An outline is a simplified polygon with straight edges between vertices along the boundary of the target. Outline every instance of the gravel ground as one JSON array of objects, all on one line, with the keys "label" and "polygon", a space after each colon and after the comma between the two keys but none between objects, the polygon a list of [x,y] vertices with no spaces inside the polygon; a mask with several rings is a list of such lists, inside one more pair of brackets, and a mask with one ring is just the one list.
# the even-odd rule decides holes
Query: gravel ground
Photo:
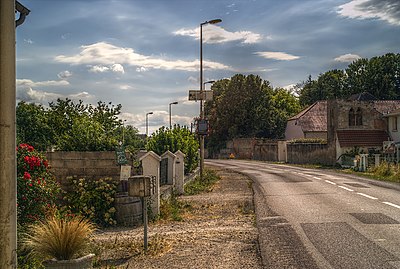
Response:
[{"label": "gravel ground", "polygon": [[218,168],[214,168],[222,179],[216,184],[211,192],[190,196],[182,196],[177,199],[185,203],[185,210],[182,221],[160,221],[149,224],[149,252],[144,254],[140,245],[143,244],[143,227],[107,230],[97,234],[94,240],[97,247],[98,257],[96,268],[214,268],[244,269],[249,268],[255,269],[262,268],[261,257],[258,242],[258,232],[255,219],[252,187],[251,180],[242,175]]}]

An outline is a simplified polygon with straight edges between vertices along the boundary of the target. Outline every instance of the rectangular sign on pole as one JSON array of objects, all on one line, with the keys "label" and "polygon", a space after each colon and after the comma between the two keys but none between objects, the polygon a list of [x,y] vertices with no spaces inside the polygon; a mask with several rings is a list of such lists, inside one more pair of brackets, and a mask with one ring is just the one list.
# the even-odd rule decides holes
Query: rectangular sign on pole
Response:
[{"label": "rectangular sign on pole", "polygon": [[201,95],[201,93],[200,90],[189,90],[189,101],[197,101],[201,100],[210,101],[213,99],[213,91],[203,91]]}]

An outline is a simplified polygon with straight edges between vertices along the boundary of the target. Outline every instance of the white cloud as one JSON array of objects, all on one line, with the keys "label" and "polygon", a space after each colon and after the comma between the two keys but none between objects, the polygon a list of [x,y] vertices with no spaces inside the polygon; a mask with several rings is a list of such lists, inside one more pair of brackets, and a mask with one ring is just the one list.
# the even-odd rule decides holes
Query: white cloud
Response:
[{"label": "white cloud", "polygon": [[113,64],[109,66],[100,65],[88,66],[89,68],[88,72],[98,73],[111,72],[124,74],[125,73],[124,68],[121,64]]},{"label": "white cloud", "polygon": [[113,64],[110,68],[110,69],[112,72],[124,74],[125,73],[124,68],[121,64]]},{"label": "white cloud", "polygon": [[341,16],[348,17],[354,19],[378,19],[386,21],[390,24],[400,26],[400,0],[353,0],[338,7],[338,12]]},{"label": "white cloud", "polygon": [[60,79],[64,80],[72,76],[72,73],[70,71],[66,70],[64,71],[63,71],[57,74],[59,75],[57,75]]},{"label": "white cloud", "polygon": [[192,83],[194,84],[195,83],[199,83],[199,79],[196,77],[190,76],[190,78],[189,76],[187,80]]},{"label": "white cloud", "polygon": [[19,86],[33,87],[37,87],[60,86],[64,86],[69,85],[69,82],[65,80],[53,81],[55,80],[47,81],[33,82],[32,80],[26,79],[17,79],[16,81],[16,85]]},{"label": "white cloud", "polygon": [[282,60],[286,61],[295,60],[301,58],[298,56],[293,55],[283,52],[270,52],[267,51],[263,52],[255,52],[255,54],[256,54],[263,57],[267,59]]},{"label": "white cloud", "polygon": [[358,55],[352,54],[345,54],[340,56],[339,56],[334,59],[335,61],[339,62],[350,63],[356,60],[360,59],[362,58]]},{"label": "white cloud", "polygon": [[87,92],[85,92],[85,91],[73,94],[65,95],[57,93],[48,92],[40,90],[36,90],[26,86],[21,86],[17,87],[17,100],[21,101],[37,103],[40,103],[44,105],[48,105],[49,102],[54,101],[58,98],[65,99],[63,98],[68,98],[74,100],[78,100],[78,99],[82,100],[86,99],[86,100],[91,98],[94,97]]},{"label": "white cloud", "polygon": [[30,39],[24,39],[24,43],[25,42],[29,44],[33,44],[34,42]]},{"label": "white cloud", "polygon": [[[231,32],[227,31],[220,27],[212,25],[207,25],[203,27],[203,43],[221,43],[235,41],[241,41],[242,43],[246,43],[250,44],[259,42],[262,38],[261,34],[254,33],[250,31],[245,31]],[[182,28],[174,32],[175,35],[188,36],[193,37],[198,40],[200,39],[200,27],[193,29],[186,29]]]},{"label": "white cloud", "polygon": [[[198,71],[199,60],[188,61],[176,60],[164,60],[164,59],[147,56],[136,53],[132,48],[123,48],[104,42],[100,42],[94,44],[80,47],[81,51],[80,53],[72,56],[61,55],[54,57],[57,62],[67,63],[75,65],[80,64],[87,64],[91,66],[91,72],[102,72],[107,71],[107,65],[115,65],[116,63],[149,68],[171,70]],[[208,61],[203,61],[203,65],[205,69],[229,69],[231,68],[221,63]]]},{"label": "white cloud", "polygon": [[135,71],[140,72],[144,72],[148,71],[148,69],[142,66],[135,69],[137,70]]}]

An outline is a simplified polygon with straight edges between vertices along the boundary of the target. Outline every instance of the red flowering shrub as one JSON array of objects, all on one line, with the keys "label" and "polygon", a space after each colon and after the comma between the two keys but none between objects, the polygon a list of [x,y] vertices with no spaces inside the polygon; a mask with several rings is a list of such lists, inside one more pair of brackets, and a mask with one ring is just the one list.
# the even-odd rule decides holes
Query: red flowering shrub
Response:
[{"label": "red flowering shrub", "polygon": [[20,144],[17,149],[17,205],[18,223],[23,224],[30,223],[37,220],[42,219],[45,215],[48,209],[52,207],[55,203],[60,190],[59,186],[56,182],[54,176],[49,171],[48,162],[42,154],[37,151],[31,146],[27,144]]}]

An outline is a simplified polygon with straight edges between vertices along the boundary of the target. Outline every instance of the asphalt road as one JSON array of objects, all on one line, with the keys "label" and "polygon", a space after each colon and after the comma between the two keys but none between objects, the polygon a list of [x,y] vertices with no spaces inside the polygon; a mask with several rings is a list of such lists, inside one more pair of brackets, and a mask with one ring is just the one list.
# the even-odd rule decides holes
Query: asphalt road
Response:
[{"label": "asphalt road", "polygon": [[254,180],[255,199],[260,247],[265,268],[308,268],[382,269],[400,268],[400,184],[383,183],[355,176],[339,173],[329,170],[319,170],[253,161],[231,160],[206,160],[206,164],[224,167],[247,175]]}]

